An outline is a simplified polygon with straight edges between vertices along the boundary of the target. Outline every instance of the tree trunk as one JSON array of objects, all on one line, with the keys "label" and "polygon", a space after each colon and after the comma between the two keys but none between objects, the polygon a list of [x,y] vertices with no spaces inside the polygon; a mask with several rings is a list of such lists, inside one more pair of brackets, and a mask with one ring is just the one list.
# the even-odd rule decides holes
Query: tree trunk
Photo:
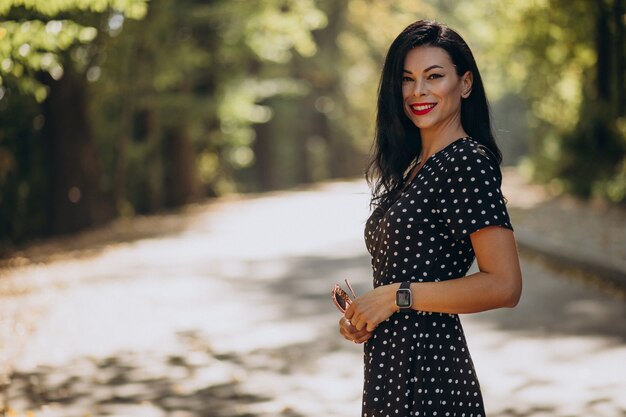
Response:
[{"label": "tree trunk", "polygon": [[256,188],[261,191],[268,191],[276,188],[274,156],[272,150],[272,140],[271,127],[272,123],[255,125],[256,138],[252,146],[253,151],[255,155],[255,160],[254,167],[256,179]]},{"label": "tree trunk", "polygon": [[111,218],[113,214],[110,203],[106,202],[100,183],[101,173],[93,141],[87,106],[87,82],[68,65],[62,78],[58,80],[48,79],[49,95],[42,107],[45,117],[44,136],[48,143],[51,159],[50,185],[51,189],[49,210],[50,222],[50,231],[54,234],[71,232],[102,223]]},{"label": "tree trunk", "polygon": [[[319,135],[318,131],[319,127],[316,122],[320,119],[323,124],[325,122],[324,117],[319,118],[319,113],[312,111],[314,108],[314,101],[310,96],[300,103],[299,110],[296,138],[295,142],[296,146],[294,157],[296,161],[295,181],[298,184],[305,184],[313,182],[313,172],[314,168],[312,165],[314,162],[311,157],[311,147],[309,143],[312,139]],[[322,136],[325,141],[326,136]]]},{"label": "tree trunk", "polygon": [[[135,42],[132,39],[126,47],[125,54],[126,59],[125,62],[126,71],[122,81],[125,85],[125,93],[121,97],[121,111],[119,119],[119,132],[114,140],[115,162],[113,174],[113,190],[112,188],[114,207],[118,215],[122,211],[123,207],[127,200],[127,177],[128,155],[128,147],[133,135],[133,120],[135,115],[136,101],[136,90],[135,86],[138,75],[138,70],[142,59],[141,54],[137,54]],[[133,58],[137,61],[132,63]]]},{"label": "tree trunk", "polygon": [[609,23],[609,16],[603,1],[597,3],[596,36],[596,43],[597,59],[596,68],[597,72],[596,77],[596,85],[598,96],[601,101],[606,102],[610,100],[611,92],[611,66],[611,54],[612,50],[611,45],[611,29]]},{"label": "tree trunk", "polygon": [[169,130],[165,142],[165,155],[166,183],[165,192],[166,204],[171,207],[178,206],[188,203],[196,199],[198,195],[197,190],[198,190],[195,172],[195,160],[193,147],[186,126],[180,125]]},{"label": "tree trunk", "polygon": [[615,86],[614,93],[615,107],[617,111],[617,117],[622,117],[626,115],[626,87],[625,83],[626,67],[626,33],[624,15],[626,11],[624,8],[624,0],[614,0],[613,11],[613,21],[615,28],[615,35],[613,44],[615,60],[614,64],[615,78]]},{"label": "tree trunk", "polygon": [[163,206],[164,193],[163,174],[163,158],[160,147],[160,128],[157,112],[152,104],[149,108],[143,110],[141,113],[142,124],[145,135],[141,138],[145,143],[147,147],[146,157],[146,173],[147,177],[146,181],[147,207],[147,212],[155,212]]}]

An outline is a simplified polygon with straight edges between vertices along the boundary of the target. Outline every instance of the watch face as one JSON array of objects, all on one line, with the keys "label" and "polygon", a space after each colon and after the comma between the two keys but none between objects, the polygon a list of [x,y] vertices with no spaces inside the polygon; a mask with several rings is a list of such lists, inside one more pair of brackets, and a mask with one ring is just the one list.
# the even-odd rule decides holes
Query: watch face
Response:
[{"label": "watch face", "polygon": [[411,291],[408,289],[399,289],[396,294],[396,303],[398,307],[410,307],[412,302],[411,297]]}]

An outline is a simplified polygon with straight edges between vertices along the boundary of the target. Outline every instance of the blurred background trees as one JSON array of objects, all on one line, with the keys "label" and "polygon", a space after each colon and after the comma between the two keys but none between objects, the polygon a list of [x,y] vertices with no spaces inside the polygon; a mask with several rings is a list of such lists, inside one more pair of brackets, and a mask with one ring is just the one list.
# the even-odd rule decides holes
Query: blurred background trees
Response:
[{"label": "blurred background trees", "polygon": [[535,179],[549,183],[555,191],[572,193],[584,197],[598,197],[621,203],[626,202],[626,83],[626,44],[625,40],[626,12],[624,0],[551,0],[546,1],[517,2],[510,4],[494,1],[482,10],[465,7],[473,21],[497,21],[499,26],[477,29],[489,32],[493,55],[501,69],[501,85],[506,86],[507,93],[524,99],[530,154],[524,165]]},{"label": "blurred background trees", "polygon": [[459,30],[473,48],[485,79],[506,164],[516,164],[557,191],[626,202],[626,118],[624,8],[623,0],[552,0],[523,2],[428,0],[149,0],[0,0],[0,245],[6,248],[37,236],[69,232],[105,222],[117,216],[148,213],[231,192],[251,192],[278,189],[326,179],[361,175],[370,146],[379,73],[389,41],[407,24],[419,18],[437,18]]}]

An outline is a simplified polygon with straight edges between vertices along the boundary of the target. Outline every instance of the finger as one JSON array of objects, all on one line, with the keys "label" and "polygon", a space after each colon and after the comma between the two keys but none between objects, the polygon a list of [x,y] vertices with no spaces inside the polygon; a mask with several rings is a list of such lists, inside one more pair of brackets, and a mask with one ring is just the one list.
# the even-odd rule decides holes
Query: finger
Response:
[{"label": "finger", "polygon": [[366,333],[365,335],[358,336],[352,335],[344,336],[344,338],[352,342],[357,343],[362,343],[368,339],[370,338],[368,337]]},{"label": "finger", "polygon": [[359,331],[352,325],[349,324],[341,327],[340,330],[341,335],[346,339],[352,341],[357,342],[365,337],[369,333],[365,331]]},{"label": "finger", "polygon": [[354,302],[350,304],[350,305],[344,314],[344,317],[349,320],[350,320],[353,318],[354,312]]},{"label": "finger", "polygon": [[352,320],[352,326],[356,328],[359,331],[363,330],[365,327],[365,326],[367,323],[359,317],[357,317]]},{"label": "finger", "polygon": [[371,323],[367,323],[366,330],[369,332],[373,332],[376,328],[378,324]]},{"label": "finger", "polygon": [[352,333],[356,330],[350,321],[344,317],[342,317],[339,322],[340,329],[341,328],[346,330],[346,332]]},{"label": "finger", "polygon": [[368,331],[364,329],[363,330],[354,332],[353,335],[356,337],[362,337],[369,334],[371,334],[373,333]]},{"label": "finger", "polygon": [[345,336],[348,332],[347,328],[346,330],[346,325],[344,324],[343,317],[339,321],[339,332],[342,336],[346,337]]},{"label": "finger", "polygon": [[343,333],[347,334],[348,335],[355,336],[361,333],[360,331],[355,328],[352,324],[348,324],[342,327]]},{"label": "finger", "polygon": [[[368,340],[371,336],[371,332],[365,328],[359,329],[349,320],[342,316],[339,321],[340,329],[340,334],[346,339],[352,341],[356,343],[362,343]],[[366,325],[365,321],[362,326]]]},{"label": "finger", "polygon": [[359,336],[354,339],[355,343],[363,343],[367,341],[372,337],[373,333],[369,332],[366,332],[359,335]]},{"label": "finger", "polygon": [[354,336],[355,335],[348,333],[346,333],[342,336],[347,340],[353,342],[355,342],[358,338]]},{"label": "finger", "polygon": [[361,335],[348,321],[348,324],[340,326],[340,334],[345,338],[348,340],[353,341],[353,340]]},{"label": "finger", "polygon": [[366,333],[366,334],[361,335],[352,339],[355,343],[362,343],[366,341],[371,337],[370,334]]},{"label": "finger", "polygon": [[346,338],[352,338],[352,333],[349,328],[345,327],[347,326],[340,325],[339,331],[342,336]]}]

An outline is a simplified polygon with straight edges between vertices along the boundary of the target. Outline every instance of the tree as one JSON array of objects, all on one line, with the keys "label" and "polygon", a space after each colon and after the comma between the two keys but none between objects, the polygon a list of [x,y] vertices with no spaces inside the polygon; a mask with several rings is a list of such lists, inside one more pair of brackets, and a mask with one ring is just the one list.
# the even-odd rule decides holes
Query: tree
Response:
[{"label": "tree", "polygon": [[[289,64],[294,52],[308,56],[316,51],[311,31],[323,25],[325,18],[312,1],[267,0],[260,2],[235,1],[153,0],[148,4],[137,0],[119,1],[79,1],[3,2],[9,20],[0,25],[0,55],[2,83],[0,105],[16,128],[0,130],[0,166],[3,210],[0,223],[9,242],[44,232],[66,232],[101,222],[116,213],[150,212],[190,201],[198,196],[197,176],[205,193],[213,196],[235,188],[238,174],[252,163],[253,124],[267,122],[272,110],[259,103],[281,94],[301,94],[302,86],[291,78],[265,72],[266,63]],[[28,153],[39,155],[43,162],[35,167],[19,150],[29,143]],[[27,224],[27,218],[44,219],[37,226],[19,233],[17,224]],[[29,114],[19,113],[22,100],[28,101]],[[33,140],[18,142],[18,126],[20,134],[33,136]],[[7,114],[19,115],[21,124]],[[36,195],[31,190],[47,190]]]},{"label": "tree", "polygon": [[[21,1],[2,1],[0,11],[6,18],[0,25],[0,97],[4,97],[5,110],[12,112],[12,104],[21,101],[20,94],[43,104],[38,110],[31,104],[32,113],[16,117],[38,120],[42,142],[47,150],[43,163],[49,170],[47,176],[36,176],[45,185],[32,187],[46,189],[49,201],[43,201],[42,196],[30,194],[31,187],[23,187],[24,192],[16,194],[4,185],[22,182],[9,177],[17,175],[33,179],[25,169],[25,160],[11,154],[9,168],[6,164],[0,170],[8,171],[3,178],[2,203],[7,196],[13,195],[8,200],[14,204],[3,204],[2,229],[14,239],[20,238],[12,224],[20,224],[29,217],[42,218],[37,207],[44,207],[47,230],[54,233],[64,233],[102,222],[110,217],[100,186],[100,173],[91,134],[91,125],[87,112],[89,97],[86,75],[90,68],[91,60],[97,58],[90,46],[97,42],[98,27],[115,8],[116,12],[138,19],[145,13],[146,4],[144,0],[111,0]],[[19,145],[10,146],[10,142],[21,139],[5,136],[2,144],[4,152],[9,153]]]},{"label": "tree", "polygon": [[524,98],[528,111],[525,115],[530,132],[531,156],[524,166],[530,170],[534,178],[548,183],[557,191],[574,193],[584,197],[596,196],[618,202],[626,202],[626,129],[623,122],[626,94],[624,83],[626,44],[624,40],[624,0],[551,0],[543,2],[517,2],[505,4],[497,1],[488,1],[482,8],[475,7],[469,2],[455,8],[455,17],[470,22],[470,32],[478,34],[486,49],[482,61],[487,63],[491,78],[497,82],[495,86]]}]

